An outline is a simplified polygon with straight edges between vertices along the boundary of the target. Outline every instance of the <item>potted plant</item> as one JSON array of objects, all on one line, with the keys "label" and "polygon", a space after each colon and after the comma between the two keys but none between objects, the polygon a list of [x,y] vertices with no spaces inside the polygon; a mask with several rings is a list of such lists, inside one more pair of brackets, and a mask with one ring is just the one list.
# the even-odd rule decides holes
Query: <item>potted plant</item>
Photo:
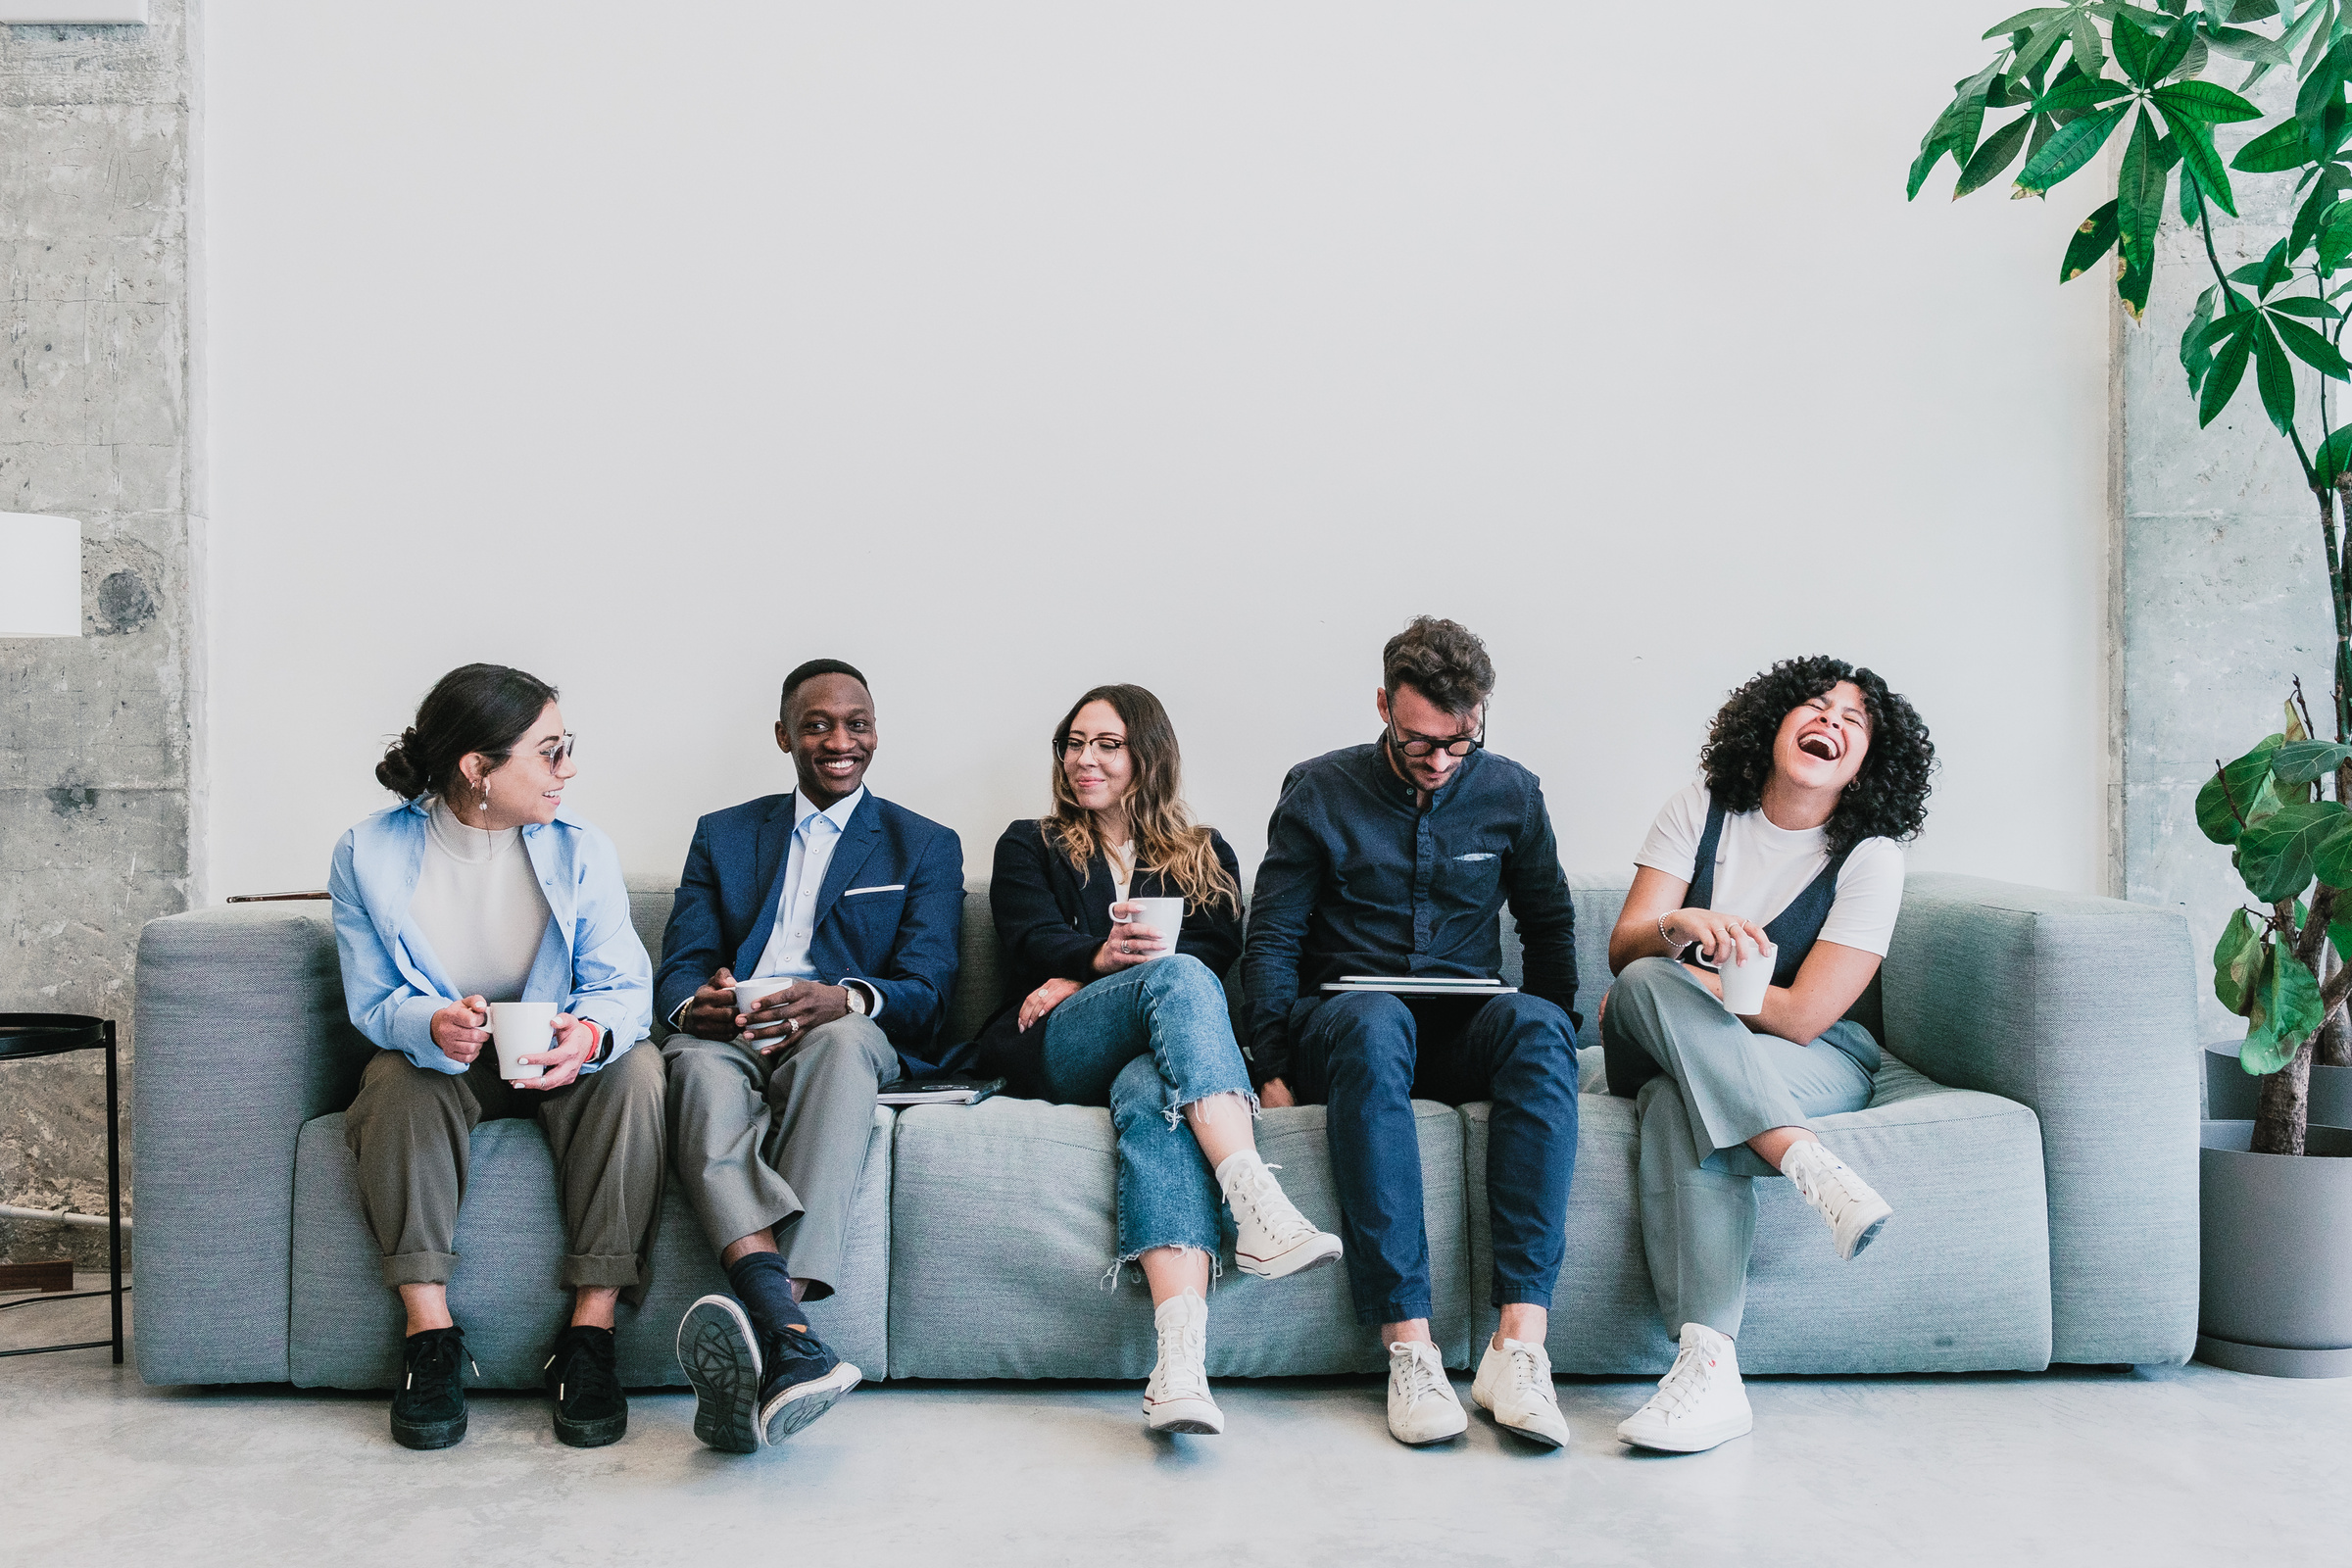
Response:
[{"label": "potted plant", "polygon": [[[2118,0],[2075,0],[2017,13],[1986,30],[1996,52],[1931,124],[1908,174],[1912,198],[1947,155],[1957,170],[1954,198],[1985,187],[2015,169],[2013,195],[2042,196],[2123,137],[2112,196],[2082,221],[2060,265],[2064,284],[2114,256],[2116,289],[2136,322],[2149,300],[2159,227],[2169,211],[2198,234],[2210,272],[2179,349],[2202,426],[2242,395],[2253,397],[2293,453],[2316,503],[2335,635],[2327,722],[2315,725],[2298,680],[2277,730],[2214,773],[2194,804],[2199,828],[2230,852],[2252,902],[2232,914],[2215,951],[2215,993],[2250,1025],[2237,1060],[2259,1085],[2251,1120],[2205,1123],[2202,1158],[2203,1274],[2199,1357],[2278,1375],[2352,1375],[2352,1131],[2311,1123],[2309,1094],[2313,1066],[2351,1067],[2352,949],[2352,605],[2343,522],[2352,522],[2352,425],[2334,425],[2329,383],[2352,380],[2340,348],[2352,276],[2352,20],[2346,0],[2225,0],[2210,9],[2168,0],[2152,11]],[[2294,216],[2260,259],[2227,270],[2213,239],[2212,213],[2238,214],[2231,172],[2294,180]],[[2294,106],[2223,161],[2214,127],[2265,118],[2245,94],[2276,73]],[[2248,68],[2234,90],[2202,78],[2226,59]]]}]

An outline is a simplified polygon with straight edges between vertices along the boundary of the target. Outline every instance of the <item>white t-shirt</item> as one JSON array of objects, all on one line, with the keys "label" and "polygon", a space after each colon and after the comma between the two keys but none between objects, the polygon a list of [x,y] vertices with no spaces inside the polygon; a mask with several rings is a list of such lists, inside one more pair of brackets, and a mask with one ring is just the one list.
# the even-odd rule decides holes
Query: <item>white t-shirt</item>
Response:
[{"label": "white t-shirt", "polygon": [[[1829,862],[1826,829],[1787,830],[1770,823],[1760,808],[1726,816],[1718,841],[1712,908],[1765,925],[1783,912]],[[1817,938],[1885,956],[1899,909],[1904,880],[1904,855],[1898,843],[1876,836],[1855,845],[1838,875],[1835,900]],[[1637,857],[1637,863],[1690,881],[1710,809],[1711,795],[1701,780],[1686,787],[1664,804]]]},{"label": "white t-shirt", "polygon": [[553,916],[517,828],[493,831],[473,828],[460,821],[444,801],[435,797],[430,808],[426,847],[411,901],[410,917],[439,959],[459,998],[477,994],[492,1003],[519,1001]]},{"label": "white t-shirt", "polygon": [[1107,864],[1113,878],[1117,902],[1128,901],[1136,864],[1136,850],[1131,840],[1116,846],[1105,846],[1103,851]]}]

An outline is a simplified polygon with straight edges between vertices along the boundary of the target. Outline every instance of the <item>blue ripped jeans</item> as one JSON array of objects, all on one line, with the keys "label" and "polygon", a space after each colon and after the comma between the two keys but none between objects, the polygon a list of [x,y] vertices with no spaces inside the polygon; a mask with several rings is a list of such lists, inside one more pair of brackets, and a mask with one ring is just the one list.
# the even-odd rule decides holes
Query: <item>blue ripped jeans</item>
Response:
[{"label": "blue ripped jeans", "polygon": [[1215,1259],[1221,1244],[1222,1198],[1209,1165],[1179,1111],[1197,1101],[1230,1091],[1250,1097],[1250,1081],[1231,1027],[1225,994],[1217,977],[1196,957],[1177,953],[1095,981],[1054,1007],[1044,1022],[1043,1069],[1048,1091],[1056,1102],[1110,1106],[1116,1138],[1118,1262],[1161,1247],[1198,1248]]}]

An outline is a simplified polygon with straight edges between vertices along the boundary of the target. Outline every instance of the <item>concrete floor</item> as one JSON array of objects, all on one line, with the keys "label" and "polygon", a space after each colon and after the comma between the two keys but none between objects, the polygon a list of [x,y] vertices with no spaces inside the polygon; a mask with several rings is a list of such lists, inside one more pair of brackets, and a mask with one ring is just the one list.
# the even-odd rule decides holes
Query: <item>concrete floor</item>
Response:
[{"label": "concrete floor", "polygon": [[[1697,1458],[1633,1457],[1610,1434],[1647,1385],[1579,1380],[1560,1386],[1577,1446],[1565,1459],[1506,1442],[1477,1413],[1467,1439],[1430,1451],[1405,1450],[1385,1436],[1381,1385],[1373,1379],[1221,1384],[1227,1437],[1155,1441],[1140,1429],[1137,1388],[1096,1385],[889,1385],[865,1389],[780,1449],[734,1459],[697,1445],[685,1394],[635,1396],[627,1441],[585,1453],[555,1445],[539,1398],[476,1395],[466,1445],[434,1455],[391,1445],[381,1397],[266,1388],[151,1391],[100,1350],[0,1360],[0,1561],[209,1564],[899,1563],[1147,1564],[1222,1560],[1286,1564],[2345,1564],[2352,1551],[2352,1382],[2278,1382],[2194,1366],[2149,1373],[1781,1380],[1750,1384],[1758,1433]],[[104,1334],[103,1300],[0,1313],[0,1348]]]}]

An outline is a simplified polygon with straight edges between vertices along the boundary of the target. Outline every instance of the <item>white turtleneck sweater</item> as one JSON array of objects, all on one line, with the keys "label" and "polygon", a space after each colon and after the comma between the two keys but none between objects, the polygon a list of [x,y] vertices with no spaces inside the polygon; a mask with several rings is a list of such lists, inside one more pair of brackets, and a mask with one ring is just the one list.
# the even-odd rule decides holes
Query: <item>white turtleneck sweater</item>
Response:
[{"label": "white turtleneck sweater", "polygon": [[446,803],[436,798],[430,807],[425,853],[411,906],[411,915],[461,997],[478,995],[491,1002],[519,1001],[552,915],[517,828],[494,831],[471,828],[458,819]]}]

